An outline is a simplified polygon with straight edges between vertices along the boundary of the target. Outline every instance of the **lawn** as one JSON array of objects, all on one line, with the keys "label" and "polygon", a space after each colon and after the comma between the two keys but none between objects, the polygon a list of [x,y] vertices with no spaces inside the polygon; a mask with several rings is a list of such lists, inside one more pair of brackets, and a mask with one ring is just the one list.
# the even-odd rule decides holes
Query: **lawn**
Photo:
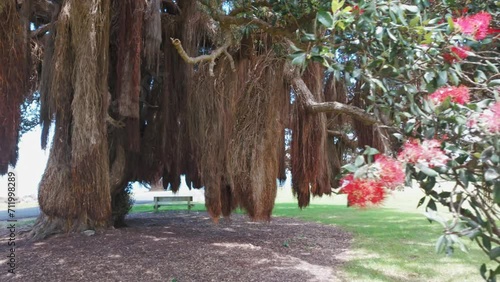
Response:
[{"label": "lawn", "polygon": [[[464,253],[457,249],[451,257],[435,253],[434,245],[436,240],[442,233],[441,226],[435,223],[430,224],[420,212],[414,208],[418,199],[411,194],[400,194],[394,199],[389,199],[388,204],[382,208],[359,209],[346,207],[341,197],[332,201],[327,199],[313,201],[312,205],[302,210],[298,208],[296,203],[277,201],[274,211],[274,216],[292,217],[304,220],[340,226],[354,234],[354,238],[351,251],[341,255],[347,262],[343,270],[348,281],[482,281],[478,269],[481,263],[488,262],[487,258],[472,242],[463,240],[469,248],[469,253]],[[133,207],[132,212],[153,212],[153,205],[138,205]],[[186,205],[160,207],[160,210],[186,210]],[[197,203],[192,210],[205,211],[203,203]]]}]

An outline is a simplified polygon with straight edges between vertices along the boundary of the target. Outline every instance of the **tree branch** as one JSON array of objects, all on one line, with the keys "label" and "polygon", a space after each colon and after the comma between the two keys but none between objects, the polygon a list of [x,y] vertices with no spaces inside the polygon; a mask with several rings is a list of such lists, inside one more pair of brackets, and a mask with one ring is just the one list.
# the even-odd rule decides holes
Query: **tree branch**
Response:
[{"label": "tree branch", "polygon": [[214,76],[213,69],[215,65],[215,61],[222,53],[229,59],[232,70],[235,71],[234,61],[232,57],[227,50],[233,42],[231,40],[227,40],[225,44],[212,52],[210,55],[202,55],[195,57],[191,57],[187,54],[182,46],[181,41],[178,39],[171,38],[172,43],[184,61],[190,64],[195,64],[201,62],[210,62],[209,69],[210,76]]},{"label": "tree branch", "polygon": [[297,98],[304,104],[307,111],[311,113],[333,113],[346,114],[362,122],[367,125],[377,125],[381,123],[374,115],[367,113],[363,110],[355,106],[349,105],[344,104],[339,102],[325,102],[319,103],[315,101],[313,95],[301,77],[293,70],[289,70],[286,74],[287,79],[291,82],[295,89],[298,93]]}]

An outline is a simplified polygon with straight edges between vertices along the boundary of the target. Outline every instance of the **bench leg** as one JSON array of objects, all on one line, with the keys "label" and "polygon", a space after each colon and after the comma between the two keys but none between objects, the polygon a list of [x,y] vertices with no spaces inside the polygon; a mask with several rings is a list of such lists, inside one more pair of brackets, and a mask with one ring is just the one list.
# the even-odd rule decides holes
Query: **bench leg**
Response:
[{"label": "bench leg", "polygon": [[191,205],[189,200],[188,202],[188,212],[192,211],[191,210]]},{"label": "bench leg", "polygon": [[154,212],[157,213],[158,211],[158,203],[159,202],[155,201]]}]

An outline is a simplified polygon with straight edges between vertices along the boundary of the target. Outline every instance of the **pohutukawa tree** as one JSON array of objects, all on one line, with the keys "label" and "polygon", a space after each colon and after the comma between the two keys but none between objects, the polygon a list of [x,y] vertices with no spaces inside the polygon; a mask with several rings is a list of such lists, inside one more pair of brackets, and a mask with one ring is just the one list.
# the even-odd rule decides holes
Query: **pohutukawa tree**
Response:
[{"label": "pohutukawa tree", "polygon": [[[277,180],[284,181],[287,169],[292,173],[292,186],[300,207],[307,207],[311,197],[337,192],[347,194],[349,205],[366,206],[380,203],[390,191],[416,180],[425,193],[418,205],[426,203],[427,209],[436,211],[436,203],[442,204],[453,215],[449,221],[429,212],[429,218],[442,223],[445,232],[438,242],[437,250],[452,250],[453,244],[462,245],[459,236],[468,236],[479,244],[491,259],[498,262],[500,238],[498,205],[500,201],[499,115],[498,100],[500,80],[499,7],[495,1],[325,1],[99,0],[5,0],[0,3],[0,133],[0,173],[5,174],[9,165],[15,166],[20,129],[30,127],[21,116],[26,101],[37,100],[42,129],[41,146],[47,148],[50,127],[54,130],[49,160],[39,188],[39,201],[42,213],[30,235],[39,239],[55,232],[65,232],[123,224],[129,182],[162,184],[177,192],[182,174],[192,188],[204,187],[207,209],[214,221],[240,207],[254,220],[269,220],[275,199]],[[441,191],[435,183],[439,177],[457,183],[453,191]],[[487,273],[484,265],[481,273],[492,278],[500,268]]]}]

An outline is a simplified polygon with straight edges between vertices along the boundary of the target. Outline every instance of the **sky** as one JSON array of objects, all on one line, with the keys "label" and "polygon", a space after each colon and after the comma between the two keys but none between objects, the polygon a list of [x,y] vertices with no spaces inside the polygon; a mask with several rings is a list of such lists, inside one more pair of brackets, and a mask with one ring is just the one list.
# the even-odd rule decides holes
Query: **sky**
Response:
[{"label": "sky", "polygon": [[[12,170],[16,172],[17,182],[17,188],[16,190],[17,196],[22,197],[28,195],[37,194],[38,186],[39,183],[47,162],[49,153],[49,148],[45,151],[41,150],[40,141],[41,131],[41,127],[37,127],[33,130],[24,134],[21,138],[19,145],[19,158],[16,167]],[[0,176],[0,197],[7,197],[7,178],[4,176]]]},{"label": "sky", "polygon": [[[21,197],[32,195],[37,195],[38,191],[38,185],[45,168],[49,156],[50,146],[47,146],[46,151],[42,150],[40,145],[41,131],[41,127],[38,127],[24,134],[21,138],[19,145],[19,157],[16,168],[12,169],[12,166],[10,169],[16,172],[17,182],[16,196]],[[7,197],[7,177],[3,176],[0,176],[0,197]],[[149,191],[138,183],[137,183],[133,183],[133,193]],[[180,191],[187,191],[188,188],[185,182],[185,177],[182,175]],[[291,187],[291,176],[288,171],[287,180],[284,185],[284,187]],[[48,139],[51,142],[53,136],[51,131]]]}]

